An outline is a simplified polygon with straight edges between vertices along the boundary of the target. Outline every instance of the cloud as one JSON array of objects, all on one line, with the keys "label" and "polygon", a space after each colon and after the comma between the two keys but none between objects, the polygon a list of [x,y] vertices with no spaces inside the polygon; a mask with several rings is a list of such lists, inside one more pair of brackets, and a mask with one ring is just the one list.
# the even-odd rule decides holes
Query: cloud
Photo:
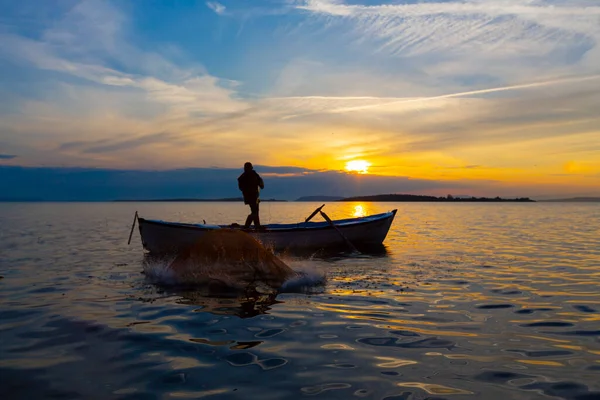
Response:
[{"label": "cloud", "polygon": [[13,159],[17,157],[16,155],[6,154],[0,154],[0,160],[9,160]]},{"label": "cloud", "polygon": [[469,145],[493,145],[501,143],[522,143],[559,136],[564,141],[566,136],[588,133],[591,139],[600,121],[594,110],[595,105],[600,99],[600,75],[592,75],[526,83],[502,87],[494,87],[465,92],[451,93],[434,96],[402,98],[363,96],[308,96],[286,97],[274,99],[280,107],[289,109],[289,114],[281,117],[285,120],[318,121],[332,121],[341,125],[342,121],[358,130],[380,131],[378,140],[397,151],[398,147],[413,151],[451,150]]},{"label": "cloud", "polygon": [[221,81],[217,78],[206,74],[194,75],[195,71],[184,72],[174,67],[171,75],[180,76],[184,79],[177,79],[172,82],[168,82],[152,76],[147,76],[124,73],[102,65],[72,61],[66,58],[62,58],[49,44],[11,35],[0,35],[0,39],[4,44],[0,49],[13,58],[34,65],[40,69],[55,71],[87,80],[93,83],[116,88],[141,90],[145,92],[149,100],[169,106],[182,113],[189,113],[195,111],[202,111],[208,113],[231,112],[245,108],[245,104],[241,101],[232,98],[234,92],[230,89],[221,85]]},{"label": "cloud", "polygon": [[[5,167],[0,166],[0,187],[12,187],[11,196],[18,198],[36,198],[59,201],[68,200],[98,200],[176,198],[210,198],[239,197],[240,193],[237,187],[237,178],[242,171],[241,167],[237,169],[205,168],[158,171],[121,170],[74,168],[39,168]],[[339,172],[307,170],[290,167],[263,167],[258,165],[254,168],[265,178],[265,188],[262,192],[262,198],[274,198],[291,200],[308,195],[336,195],[347,196],[394,192],[409,193],[437,193],[445,195],[448,190],[471,190],[476,193],[482,190],[476,186],[486,185],[486,182],[471,183],[413,179],[402,177],[388,177],[348,174]]]},{"label": "cloud", "polygon": [[[109,201],[119,199],[209,198],[239,197],[240,193],[237,187],[237,178],[242,171],[242,165],[238,168],[194,168],[156,171],[77,168],[50,168],[0,167],[0,187],[11,187],[11,198],[35,198],[50,201]],[[302,168],[254,165],[256,170],[265,178],[265,189],[260,192],[263,199],[273,198],[291,200],[310,195],[351,196],[392,193],[425,194],[440,196],[450,194],[466,194],[476,196],[526,197],[551,196],[555,193],[571,195],[598,195],[597,190],[591,190],[585,185],[574,186],[539,184],[535,186],[528,184],[510,185],[485,179],[462,181],[453,180],[415,179],[399,176],[358,175],[339,172],[310,170]]]},{"label": "cloud", "polygon": [[[231,112],[244,107],[243,103],[231,98],[234,93],[229,87],[236,85],[234,81],[222,80],[208,74],[202,66],[195,65],[189,68],[181,68],[158,54],[141,50],[128,44],[123,38],[123,28],[129,21],[121,12],[106,2],[98,1],[84,1],[79,3],[68,12],[65,17],[46,30],[39,40],[8,33],[0,33],[0,54],[27,65],[32,65],[42,70],[56,71],[66,75],[79,78],[104,86],[144,91],[151,100],[174,107],[178,107],[180,112],[191,112],[201,110],[208,113]],[[119,70],[113,68],[117,64],[124,66]]]},{"label": "cloud", "polygon": [[[194,135],[198,132],[190,126],[201,126],[203,121],[245,110],[249,105],[234,92],[237,82],[212,76],[200,65],[193,63],[186,67],[174,64],[161,55],[134,47],[124,39],[125,28],[131,22],[123,13],[106,2],[84,0],[65,13],[64,17],[48,23],[38,38],[2,31],[0,35],[0,57],[22,68],[36,69],[45,83],[38,88],[36,96],[23,98],[21,93],[0,93],[13,98],[19,112],[4,116],[0,125],[0,138],[10,141],[12,147],[29,146],[31,150],[25,152],[23,161],[32,160],[27,154],[41,153],[49,147],[70,153],[64,155],[64,161],[80,162],[87,158],[75,156],[75,150],[87,155],[88,164],[107,162],[109,158],[90,159],[89,154],[105,154],[116,151],[139,149],[143,144],[145,148],[159,151],[159,147],[147,145],[163,143],[175,148],[182,145],[185,139],[177,140],[178,135]],[[75,146],[83,131],[88,143],[98,143],[94,146]],[[179,133],[156,136],[156,130]],[[131,160],[149,159],[149,156],[133,156]],[[56,156],[44,155],[41,160],[47,161]],[[54,146],[46,143],[49,139],[55,141]],[[180,128],[185,125],[187,129],[183,134]],[[165,156],[158,156],[157,160],[163,161]]]},{"label": "cloud", "polygon": [[296,8],[312,17],[313,25],[326,25],[329,32],[347,38],[346,45],[357,51],[374,56],[386,55],[405,61],[399,65],[402,69],[409,63],[429,75],[441,78],[463,79],[474,74],[486,73],[488,82],[501,77],[504,81],[540,79],[540,64],[546,76],[563,74],[568,70],[584,73],[598,72],[600,35],[600,7],[596,3],[584,1],[534,1],[506,0],[501,2],[480,0],[424,2],[412,2],[378,5],[346,4],[342,1],[320,0],[296,1]]},{"label": "cloud", "polygon": [[[145,16],[115,7],[121,3],[81,1],[51,20],[36,23],[36,32],[10,27],[0,29],[0,58],[3,62],[0,92],[0,142],[6,154],[19,154],[19,165],[75,166],[165,170],[213,165],[221,168],[241,165],[248,160],[261,165],[288,165],[298,169],[264,171],[271,178],[325,177],[320,173],[343,170],[346,161],[360,157],[372,163],[371,171],[382,176],[469,185],[473,179],[505,190],[504,181],[521,191],[521,179],[539,188],[547,184],[581,186],[583,182],[559,177],[566,159],[587,165],[599,157],[598,141],[600,118],[596,109],[600,99],[599,7],[592,1],[537,0],[402,2],[387,4],[315,0],[286,2],[280,7],[252,2],[234,13],[217,3],[198,4],[201,22],[191,24],[168,8],[152,31],[144,31],[136,18]],[[247,22],[243,35],[235,35],[248,14],[255,18],[264,11],[261,28]],[[206,5],[217,13],[228,11],[226,21],[206,10]],[[203,43],[181,38],[203,37]],[[597,183],[590,177],[588,188]]]},{"label": "cloud", "polygon": [[176,145],[184,144],[172,134],[164,132],[160,132],[131,139],[117,141],[101,140],[90,142],[85,142],[81,141],[65,143],[59,146],[59,149],[64,150],[70,150],[77,149],[85,153],[91,154],[98,153],[110,153],[123,150],[131,150],[151,144],[160,143],[168,143],[169,145],[178,144]]},{"label": "cloud", "polygon": [[600,80],[600,75],[594,75],[590,76],[558,79],[548,81],[536,82],[500,87],[475,90],[471,91],[447,94],[436,96],[420,98],[404,99],[393,100],[388,102],[381,102],[374,104],[350,107],[344,107],[335,109],[330,112],[347,112],[363,110],[369,108],[381,108],[388,107],[392,105],[412,103],[421,103],[444,99],[482,95],[506,91],[511,91],[534,88],[565,83],[586,82],[584,81],[596,80]]},{"label": "cloud", "polygon": [[[590,81],[600,81],[600,74],[588,76],[557,79],[546,81],[525,83],[509,86],[488,88],[464,92],[451,93],[434,96],[409,98],[357,97],[350,96],[342,97],[313,96],[278,98],[273,100],[280,102],[295,101],[302,106],[310,106],[310,108],[302,111],[298,107],[297,112],[284,116],[284,119],[304,117],[315,114],[332,113],[343,113],[358,112],[373,109],[385,113],[419,110],[430,107],[437,108],[449,104],[440,100],[456,98],[481,98],[486,95],[503,92],[516,91],[521,93],[527,89],[542,88],[546,86],[555,86],[563,84],[576,84]],[[598,86],[598,82],[591,82],[590,84]],[[595,90],[592,94],[596,94]]]},{"label": "cloud", "polygon": [[207,3],[206,1],[206,5],[217,14],[220,15],[224,15],[226,12],[226,7],[223,5],[217,2],[208,1]]},{"label": "cloud", "polygon": [[465,165],[463,166],[451,166],[439,167],[442,169],[479,169],[490,168],[488,167],[487,167],[479,165]]}]

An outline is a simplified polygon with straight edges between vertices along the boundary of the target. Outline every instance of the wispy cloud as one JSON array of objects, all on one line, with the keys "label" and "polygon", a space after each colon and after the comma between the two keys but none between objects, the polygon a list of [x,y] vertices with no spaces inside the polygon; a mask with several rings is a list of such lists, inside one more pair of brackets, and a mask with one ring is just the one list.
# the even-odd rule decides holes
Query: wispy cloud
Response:
[{"label": "wispy cloud", "polygon": [[0,160],[9,160],[13,159],[17,157],[16,155],[8,154],[0,154]]},{"label": "wispy cloud", "polygon": [[[553,48],[551,41],[557,37],[576,40],[585,38],[575,38],[577,34],[594,37],[598,34],[597,18],[600,14],[600,7],[590,2],[580,4],[570,1],[521,1],[517,0],[489,1],[478,0],[398,3],[394,4],[376,5],[345,4],[341,1],[323,0],[308,0],[299,2],[297,8],[327,17],[338,17],[352,21],[360,32],[383,40],[382,48],[392,52],[422,53],[453,48],[459,52],[485,47],[489,44],[494,46],[486,51],[523,51],[523,48],[512,48],[506,44],[527,40],[522,44],[543,43]],[[549,50],[542,47],[538,52]]]},{"label": "wispy cloud", "polygon": [[218,2],[209,1],[205,3],[207,4],[206,5],[217,14],[220,15],[224,15],[226,12],[226,7]]},{"label": "wispy cloud", "polygon": [[590,76],[558,79],[547,81],[537,82],[501,87],[492,88],[468,91],[421,98],[395,100],[390,102],[384,102],[380,104],[368,105],[354,107],[350,107],[334,109],[333,112],[346,112],[362,110],[369,108],[385,107],[393,105],[413,103],[418,103],[438,100],[454,98],[489,94],[493,93],[543,87],[544,86],[554,85],[568,83],[575,83],[593,80],[600,80],[600,75],[594,75]]},{"label": "wispy cloud", "polygon": [[351,96],[345,97],[308,96],[302,97],[292,97],[272,99],[281,102],[286,101],[294,101],[300,104],[309,105],[314,105],[314,111],[305,113],[287,115],[282,118],[286,119],[301,117],[317,113],[344,113],[368,110],[371,109],[387,109],[395,112],[413,109],[413,103],[419,103],[418,107],[423,107],[428,102],[434,103],[440,100],[464,97],[473,97],[501,92],[514,91],[537,88],[548,86],[572,83],[579,83],[589,81],[596,81],[600,80],[600,74],[588,76],[564,78],[499,87],[482,89],[462,92],[445,94],[435,96],[411,98],[360,97],[355,97]]},{"label": "wispy cloud", "polygon": [[[42,87],[42,96],[53,101],[13,98],[21,102],[19,114],[6,116],[0,124],[11,143],[22,139],[40,150],[45,146],[40,139],[40,131],[66,143],[56,147],[60,151],[68,151],[65,161],[74,155],[73,151],[96,154],[135,149],[143,145],[164,143],[173,147],[182,145],[174,139],[176,134],[155,134],[156,129],[181,133],[181,125],[197,125],[206,120],[244,110],[249,105],[235,96],[236,81],[218,78],[207,73],[203,66],[196,64],[186,67],[175,65],[163,56],[134,47],[122,38],[129,18],[108,3],[99,1],[84,1],[77,4],[60,19],[51,23],[37,39],[5,31],[0,34],[0,57],[26,67],[61,74]],[[71,138],[81,136],[81,129],[95,146],[75,146]],[[18,137],[9,133],[22,131]],[[193,129],[187,128],[187,134],[193,134]],[[134,137],[125,140],[122,135]],[[152,117],[143,117],[153,112]],[[81,162],[77,156],[73,161]]]},{"label": "wispy cloud", "polygon": [[211,113],[228,112],[239,110],[245,107],[244,103],[231,97],[235,92],[223,85],[218,78],[205,74],[198,74],[194,71],[185,72],[174,67],[170,75],[182,77],[170,82],[146,75],[139,75],[121,72],[100,64],[93,64],[70,60],[62,56],[54,49],[54,45],[12,35],[0,35],[0,40],[3,44],[0,50],[11,56],[16,60],[30,63],[41,69],[55,71],[76,77],[85,79],[94,83],[108,86],[143,90],[151,100],[179,108],[179,112],[187,112],[200,111]]},{"label": "wispy cloud", "polygon": [[[230,89],[236,82],[219,79],[206,73],[204,67],[198,65],[188,68],[177,66],[159,54],[141,50],[128,44],[123,38],[123,27],[129,21],[121,12],[106,2],[93,0],[80,2],[61,19],[43,33],[41,39],[37,40],[9,33],[0,33],[0,54],[44,70],[54,71],[80,78],[102,85],[143,90],[152,100],[172,105],[182,105],[185,111],[201,110],[211,112],[230,112],[241,108],[244,104],[231,98],[234,92]],[[120,71],[114,68],[115,63],[124,66]]]},{"label": "wispy cloud", "polygon": [[113,141],[105,139],[89,142],[82,141],[70,142],[65,143],[59,146],[59,150],[77,150],[87,154],[102,153],[110,153],[125,150],[131,150],[152,144],[161,143],[167,143],[170,145],[185,145],[188,141],[183,141],[172,134],[164,132],[150,134],[130,139]]},{"label": "wispy cloud", "polygon": [[463,1],[412,2],[377,5],[346,4],[342,1],[322,0],[297,1],[297,8],[315,17],[314,23],[326,23],[330,31],[345,32],[356,49],[367,48],[372,54],[381,53],[404,59],[410,58],[412,63],[420,65],[425,72],[440,75],[474,74],[483,72],[505,78],[530,79],[539,74],[539,63],[545,61],[544,71],[554,73],[575,67],[584,72],[598,72],[600,57],[600,6],[593,2],[585,1],[506,0],[500,1],[467,0]]},{"label": "wispy cloud", "polygon": [[[202,21],[164,15],[150,31],[142,31],[135,13],[116,8],[121,4],[92,0],[76,2],[71,9],[55,11],[60,17],[41,21],[34,32],[7,24],[0,31],[0,60],[5,61],[7,75],[0,89],[0,141],[3,153],[20,155],[4,164],[82,166],[162,169],[212,165],[223,167],[250,161],[261,164],[286,165],[310,169],[266,171],[274,177],[301,177],[315,170],[342,170],[347,161],[358,157],[370,160],[372,173],[433,180],[466,178],[483,182],[509,182],[521,179],[549,184],[566,184],[558,174],[568,160],[586,166],[586,176],[595,176],[600,119],[596,104],[600,104],[600,8],[595,1],[581,0],[479,0],[401,1],[385,4],[319,0],[247,3],[232,10],[216,2],[199,3],[191,14]],[[264,13],[261,25],[246,23],[243,35],[237,35],[240,26]],[[181,37],[203,37],[186,43]]]}]

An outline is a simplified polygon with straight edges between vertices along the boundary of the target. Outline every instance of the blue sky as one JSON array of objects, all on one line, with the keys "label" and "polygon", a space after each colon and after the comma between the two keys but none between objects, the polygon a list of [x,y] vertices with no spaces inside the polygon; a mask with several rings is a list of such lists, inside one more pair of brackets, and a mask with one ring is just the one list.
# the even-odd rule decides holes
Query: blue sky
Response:
[{"label": "blue sky", "polygon": [[17,1],[0,0],[0,166],[81,167],[146,170],[213,167],[238,168],[246,159],[265,166],[343,171],[346,162],[360,158],[371,163],[369,174],[432,181],[431,190],[444,193],[449,186],[485,187],[488,195],[523,191],[522,195],[598,194],[600,177],[600,6],[596,0],[470,0],[386,1],[364,0],[145,1],[75,0]]}]

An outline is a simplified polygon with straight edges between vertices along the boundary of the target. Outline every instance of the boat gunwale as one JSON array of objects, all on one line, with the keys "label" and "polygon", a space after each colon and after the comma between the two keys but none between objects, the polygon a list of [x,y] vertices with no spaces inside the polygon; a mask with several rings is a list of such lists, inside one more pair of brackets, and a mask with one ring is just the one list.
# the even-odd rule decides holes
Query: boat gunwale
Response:
[{"label": "boat gunwale", "polygon": [[[177,222],[173,222],[154,220],[138,217],[139,223],[149,224],[163,226],[171,228],[175,228],[206,231],[220,229],[234,229],[252,233],[258,233],[262,234],[318,230],[333,229],[333,227],[326,222],[319,222],[317,226],[299,226],[302,224],[306,224],[306,222],[299,222],[297,227],[273,228],[268,228],[268,225],[265,225],[266,230],[258,230],[250,228],[237,228],[226,225],[209,225],[213,227],[204,227],[199,225]],[[393,219],[397,212],[397,208],[390,211],[365,217],[358,217],[354,219],[334,220],[333,223],[344,221],[348,221],[341,225],[335,225],[340,229],[367,225],[384,221],[389,219]],[[279,225],[295,225],[293,224],[276,224]],[[217,226],[220,228],[213,228]],[[370,219],[362,220],[366,218]]]}]

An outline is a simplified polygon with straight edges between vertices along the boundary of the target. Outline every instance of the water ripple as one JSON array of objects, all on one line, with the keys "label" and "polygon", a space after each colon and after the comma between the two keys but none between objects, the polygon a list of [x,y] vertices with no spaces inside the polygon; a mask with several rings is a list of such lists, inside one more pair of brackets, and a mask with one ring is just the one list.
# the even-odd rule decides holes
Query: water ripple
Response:
[{"label": "water ripple", "polygon": [[[503,399],[556,398],[582,400],[600,399],[600,207],[596,205],[546,204],[414,204],[360,203],[366,213],[374,213],[397,207],[399,211],[383,249],[361,257],[335,257],[285,258],[292,267],[314,269],[328,276],[323,291],[245,296],[212,296],[200,290],[165,290],[154,285],[142,272],[145,258],[138,240],[126,245],[134,208],[150,217],[187,221],[206,219],[218,224],[245,219],[245,210],[237,205],[214,203],[116,204],[10,204],[0,210],[3,241],[0,245],[0,399],[49,398],[117,398],[121,399],[170,398],[332,398],[417,399],[470,398]],[[311,203],[276,203],[266,205],[265,222],[304,220]],[[331,218],[349,217],[357,203],[328,204]]]}]

